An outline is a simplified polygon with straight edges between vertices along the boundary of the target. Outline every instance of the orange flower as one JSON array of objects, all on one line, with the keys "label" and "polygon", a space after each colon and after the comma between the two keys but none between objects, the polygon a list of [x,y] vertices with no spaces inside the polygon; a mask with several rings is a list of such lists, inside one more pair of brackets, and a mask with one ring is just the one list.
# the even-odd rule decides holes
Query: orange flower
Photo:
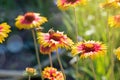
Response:
[{"label": "orange flower", "polygon": [[64,10],[69,8],[67,7],[74,7],[81,4],[85,4],[86,2],[86,0],[59,0],[57,1],[57,5],[60,9]]},{"label": "orange flower", "polygon": [[112,16],[108,18],[108,23],[110,26],[111,27],[120,27],[120,15],[115,15],[117,16]]},{"label": "orange flower", "polygon": [[26,74],[30,76],[33,76],[37,74],[36,71],[36,69],[28,67],[26,69]]},{"label": "orange flower", "polygon": [[120,7],[120,0],[108,0],[105,2],[100,4],[101,9],[102,8],[106,8],[111,9],[112,8],[116,8]]},{"label": "orange flower", "polygon": [[103,44],[99,42],[91,41],[87,41],[83,42],[80,42],[74,46],[72,48],[72,54],[73,56],[77,54],[81,54],[80,55],[81,58],[85,58],[89,57],[93,59],[95,57],[99,56],[100,55],[104,55],[106,52],[106,46]]},{"label": "orange flower", "polygon": [[4,23],[0,24],[0,42],[1,44],[4,40],[5,42],[5,38],[8,37],[8,33],[11,32],[10,27],[7,23]]},{"label": "orange flower", "polygon": [[16,23],[15,24],[17,28],[22,29],[29,29],[38,27],[44,23],[48,21],[47,20],[45,17],[40,16],[40,14],[39,13],[27,12],[26,14],[18,16],[16,19]]},{"label": "orange flower", "polygon": [[54,29],[52,32],[50,29],[49,33],[40,33],[42,32],[38,33],[38,42],[44,47],[50,47],[52,51],[57,50],[59,48],[63,48],[70,49],[73,43],[72,40],[65,35],[64,36],[63,32],[58,32],[60,31],[54,32]]},{"label": "orange flower", "polygon": [[44,47],[45,46],[40,45],[40,52],[43,54],[50,54],[52,52],[52,48],[48,46]]},{"label": "orange flower", "polygon": [[64,80],[64,78],[62,72],[58,71],[57,70],[57,69],[50,67],[46,67],[42,73],[43,78],[51,80]]}]

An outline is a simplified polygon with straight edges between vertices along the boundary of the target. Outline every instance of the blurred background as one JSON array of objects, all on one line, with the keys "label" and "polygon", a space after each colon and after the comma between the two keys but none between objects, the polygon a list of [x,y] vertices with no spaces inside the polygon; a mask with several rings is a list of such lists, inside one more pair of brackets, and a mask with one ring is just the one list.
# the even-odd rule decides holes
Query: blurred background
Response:
[{"label": "blurred background", "polygon": [[[11,29],[12,31],[9,36],[3,44],[0,44],[0,80],[27,80],[27,77],[23,76],[22,74],[26,67],[31,67],[38,68],[37,63],[34,46],[32,35],[30,30],[18,30],[14,25],[16,17],[30,11],[39,13],[43,16],[47,17],[48,18],[48,22],[42,25],[44,29],[43,31],[46,32],[51,28],[56,29],[54,30],[64,31],[64,33],[68,35],[71,39],[75,40],[74,31],[74,16],[73,9],[70,9],[66,11],[62,11],[57,8],[56,3],[57,0],[0,0],[0,23],[5,22],[7,22],[10,26],[11,24]],[[107,16],[107,11],[104,9],[100,9],[99,5],[100,3],[106,1],[104,0],[88,0],[88,3],[84,6],[80,6],[76,8],[77,15],[77,20],[79,35],[79,41],[84,40],[94,40],[101,41],[105,43],[107,43],[107,37],[106,39],[107,34],[106,30]],[[76,59],[71,57],[70,52],[63,49],[59,49],[59,51],[61,55],[61,60],[65,70],[65,72],[67,76],[67,80],[76,80],[75,77],[75,65]],[[95,60],[97,62],[94,62],[96,74],[97,74],[98,80],[109,80],[110,76],[109,65],[110,67],[110,57],[108,56],[103,59]],[[93,80],[93,74],[91,70],[91,66],[89,64],[89,60],[85,60],[84,63],[82,59],[79,62],[79,76],[78,80]],[[114,60],[116,64],[115,65],[115,73],[116,80],[120,80],[119,76],[120,72],[120,62],[115,58]],[[44,66],[49,66],[49,60],[47,55],[44,55],[40,54],[41,64],[42,62],[42,68],[46,67]],[[114,34],[114,38],[116,41],[116,43],[114,43],[114,48],[116,48],[120,45],[118,43],[120,39],[119,29],[116,29],[116,30]],[[55,68],[60,69],[54,53],[53,52],[52,56]],[[33,77],[32,80],[40,80],[39,76],[37,77]],[[116,12],[111,11],[112,14],[109,15],[115,14],[119,12],[120,11]]]}]

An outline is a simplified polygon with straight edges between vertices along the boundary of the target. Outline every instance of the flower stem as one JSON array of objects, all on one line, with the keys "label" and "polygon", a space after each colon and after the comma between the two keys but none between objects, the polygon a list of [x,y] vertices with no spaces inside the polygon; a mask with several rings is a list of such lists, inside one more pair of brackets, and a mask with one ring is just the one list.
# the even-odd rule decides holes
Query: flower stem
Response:
[{"label": "flower stem", "polygon": [[31,80],[31,76],[29,74],[28,79],[29,80]]},{"label": "flower stem", "polygon": [[56,50],[56,54],[58,61],[59,64],[61,69],[64,76],[64,80],[66,80],[66,76],[61,62],[60,57],[58,51],[59,50]]},{"label": "flower stem", "polygon": [[50,66],[53,67],[52,59],[51,54],[49,54]]},{"label": "flower stem", "polygon": [[90,59],[91,63],[91,68],[94,76],[94,80],[97,80],[95,71],[93,61],[91,60]]},{"label": "flower stem", "polygon": [[[76,38],[76,42],[78,42],[78,29],[77,22],[76,9],[74,7],[74,11],[75,23],[75,28]],[[77,59],[76,68],[76,80],[78,80],[79,70],[78,65],[79,67],[79,59],[77,55]]]},{"label": "flower stem", "polygon": [[74,7],[74,11],[75,23],[75,28],[76,38],[76,42],[78,42],[78,31],[77,22],[76,9]]},{"label": "flower stem", "polygon": [[[108,42],[107,44],[109,49],[108,53],[109,52],[111,64],[110,69],[111,67],[111,72],[110,76],[109,76],[111,80],[115,80],[114,77],[114,57],[112,51],[113,53],[114,43],[114,37],[115,39],[114,34],[114,32],[109,26],[107,21],[106,32],[107,43]],[[107,12],[107,20],[109,16],[109,9]],[[111,45],[112,45],[112,46],[111,47]]]},{"label": "flower stem", "polygon": [[40,73],[42,80],[44,80],[42,76],[42,70],[40,60],[38,49],[37,44],[35,31],[36,30],[32,29],[32,33],[34,41],[35,50],[37,59],[38,65],[40,72]]},{"label": "flower stem", "polygon": [[111,36],[112,38],[110,42],[109,40],[110,44],[111,45],[113,45],[109,47],[110,49],[110,53],[111,65],[111,70],[112,68],[110,76],[111,78],[109,79],[114,80],[115,80],[114,75],[114,55],[113,54],[114,44],[115,40],[114,42],[115,37],[114,34],[114,30],[110,29],[111,34],[112,32]]}]

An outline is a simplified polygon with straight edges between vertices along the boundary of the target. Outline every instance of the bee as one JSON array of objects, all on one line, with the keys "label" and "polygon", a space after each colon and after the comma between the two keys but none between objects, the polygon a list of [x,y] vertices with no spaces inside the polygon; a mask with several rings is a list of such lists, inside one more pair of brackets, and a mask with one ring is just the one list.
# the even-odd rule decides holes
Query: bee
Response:
[{"label": "bee", "polygon": [[40,32],[45,28],[39,27],[35,29],[36,31]]}]

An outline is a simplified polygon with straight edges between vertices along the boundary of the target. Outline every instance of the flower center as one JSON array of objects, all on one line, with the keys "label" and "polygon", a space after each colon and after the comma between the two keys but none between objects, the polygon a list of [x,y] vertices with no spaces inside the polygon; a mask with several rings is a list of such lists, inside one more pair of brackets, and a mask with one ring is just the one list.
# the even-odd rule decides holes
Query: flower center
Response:
[{"label": "flower center", "polygon": [[120,22],[120,15],[118,15],[114,17],[115,21]]},{"label": "flower center", "polygon": [[25,15],[25,20],[29,23],[30,23],[35,20],[35,17],[33,13],[31,12],[27,13]]},{"label": "flower center", "polygon": [[50,73],[50,77],[55,77],[56,75],[55,71],[52,71],[51,69]]},{"label": "flower center", "polygon": [[78,1],[79,0],[66,0],[66,3],[74,3]]},{"label": "flower center", "polygon": [[50,34],[50,39],[52,39],[56,41],[60,41],[60,40],[62,37],[62,35],[58,33],[52,33],[54,34]]},{"label": "flower center", "polygon": [[84,53],[93,52],[95,51],[94,45],[92,44],[88,44],[90,43],[86,44],[85,44],[83,48],[84,52]]}]

